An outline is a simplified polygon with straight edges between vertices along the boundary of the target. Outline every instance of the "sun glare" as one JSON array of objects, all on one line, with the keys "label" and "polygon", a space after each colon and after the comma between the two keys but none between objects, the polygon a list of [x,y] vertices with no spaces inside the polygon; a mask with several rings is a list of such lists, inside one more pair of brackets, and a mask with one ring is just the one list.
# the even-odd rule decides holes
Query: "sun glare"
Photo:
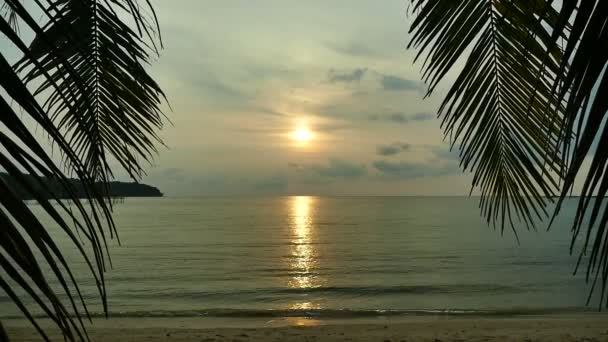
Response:
[{"label": "sun glare", "polygon": [[296,141],[301,142],[305,142],[310,141],[313,137],[313,135],[311,131],[306,127],[298,127],[293,133],[293,137]]}]

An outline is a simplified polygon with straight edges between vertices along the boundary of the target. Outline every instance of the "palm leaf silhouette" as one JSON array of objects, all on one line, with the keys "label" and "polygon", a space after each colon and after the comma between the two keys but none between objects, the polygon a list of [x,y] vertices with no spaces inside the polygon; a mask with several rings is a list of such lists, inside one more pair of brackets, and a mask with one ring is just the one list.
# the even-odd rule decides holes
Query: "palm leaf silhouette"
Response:
[{"label": "palm leaf silhouette", "polygon": [[[603,200],[608,189],[608,177],[604,174],[608,163],[608,150],[602,147],[608,143],[608,131],[603,123],[608,106],[608,98],[593,95],[608,91],[608,75],[604,72],[608,59],[608,54],[603,47],[608,46],[608,3],[599,0],[554,2],[550,0],[473,0],[461,1],[439,0],[411,0],[410,9],[415,16],[411,29],[412,35],[411,46],[419,50],[418,56],[425,55],[422,78],[429,83],[429,95],[448,71],[458,67],[458,60],[465,59],[464,65],[442,104],[440,111],[445,132],[460,149],[462,168],[474,171],[473,187],[478,187],[482,195],[480,205],[489,222],[515,227],[511,211],[528,226],[534,226],[533,218],[547,218],[547,204],[555,197],[559,197],[552,218],[557,215],[564,199],[569,196],[586,156],[593,155],[591,167],[586,174],[573,227],[572,251],[583,227],[588,225],[577,267],[590,248],[587,276],[593,283],[589,299],[600,278],[601,285],[600,305],[608,305],[605,294],[608,277],[608,235],[606,231],[608,216]],[[590,151],[595,142],[599,145],[596,151]]]},{"label": "palm leaf silhouette", "polygon": [[[44,28],[44,35],[38,35],[29,48],[33,56],[44,67],[31,69],[25,79],[29,81],[38,78],[45,72],[51,76],[36,89],[38,94],[51,90],[45,105],[53,120],[69,141],[85,164],[88,171],[95,179],[107,182],[113,175],[107,159],[113,158],[135,179],[140,178],[143,171],[139,159],[148,161],[156,152],[155,143],[161,143],[156,131],[163,126],[162,115],[159,106],[164,93],[142,66],[150,59],[149,51],[156,52],[156,47],[149,47],[142,36],[117,17],[116,9],[135,19],[135,26],[151,37],[155,29],[143,18],[137,2],[131,0],[118,2],[119,8],[114,8],[104,1],[88,0],[63,0],[55,15]],[[65,65],[51,53],[53,49],[59,50],[64,60],[68,60],[73,72],[64,72]],[[20,69],[32,66],[32,60],[24,59]],[[69,104],[62,100],[63,96],[71,98]],[[58,87],[52,87],[51,80],[55,81]]]},{"label": "palm leaf silhouette", "polygon": [[[110,1],[37,1],[34,9],[25,7],[19,0],[4,0],[1,6],[0,32],[24,57],[17,65],[11,65],[1,52],[0,57],[0,85],[4,91],[0,97],[0,120],[5,127],[0,133],[0,165],[18,186],[29,191],[46,213],[72,242],[90,269],[104,308],[107,312],[104,272],[109,262],[106,240],[115,235],[111,204],[103,187],[95,186],[100,182],[104,185],[113,176],[108,161],[112,157],[135,178],[141,175],[140,157],[147,161],[155,151],[154,146],[159,140],[155,132],[163,125],[159,107],[163,92],[145,71],[143,65],[149,60],[147,40],[152,43],[156,29],[153,9],[146,0],[145,5],[150,15],[145,15],[138,2],[130,0]],[[87,306],[68,264],[48,230],[19,196],[7,180],[0,177],[0,265],[0,286],[38,331],[45,341],[49,337],[36,321],[26,298],[35,303],[61,330],[69,341],[89,340],[81,317],[89,316]],[[45,149],[17,113],[17,108],[44,133],[61,158],[60,164]],[[84,184],[85,198],[79,199],[67,176],[75,176]],[[37,36],[29,46],[22,40],[17,23]],[[41,11],[49,23],[41,26],[32,16],[32,10]],[[122,20],[125,14],[132,18],[137,34]],[[34,80],[41,84],[33,94],[26,84]],[[48,187],[46,179],[56,179],[60,189]],[[59,287],[48,286],[50,277],[58,281]],[[7,337],[0,324],[0,336],[4,341]],[[39,104],[37,97],[47,98],[44,105]],[[43,268],[51,269],[51,273],[44,274]],[[62,295],[68,300],[60,301]]]}]

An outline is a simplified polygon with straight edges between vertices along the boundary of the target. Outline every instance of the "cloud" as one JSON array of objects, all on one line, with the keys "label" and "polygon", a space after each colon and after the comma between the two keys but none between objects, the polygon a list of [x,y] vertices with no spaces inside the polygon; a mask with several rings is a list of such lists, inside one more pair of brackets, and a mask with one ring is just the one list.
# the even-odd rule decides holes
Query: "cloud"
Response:
[{"label": "cloud", "polygon": [[330,83],[336,83],[341,82],[345,83],[360,82],[364,76],[367,71],[367,68],[358,68],[350,72],[338,72],[331,68],[328,73],[328,79]]},{"label": "cloud", "polygon": [[254,112],[256,112],[272,116],[283,117],[288,117],[288,115],[282,112],[274,110],[274,109],[263,107],[255,107],[255,106],[251,108]]},{"label": "cloud", "polygon": [[162,175],[163,176],[170,177],[174,177],[181,174],[184,171],[181,169],[172,167],[170,168],[161,169],[158,173]]},{"label": "cloud", "polygon": [[318,178],[337,178],[352,179],[361,177],[367,174],[367,169],[365,165],[355,163],[335,158],[331,159],[325,164],[304,165],[292,162],[288,163],[288,167],[297,171],[305,175],[307,179],[311,180],[311,176]]},{"label": "cloud", "polygon": [[362,176],[366,174],[367,172],[365,165],[361,165],[338,159],[330,159],[327,165],[313,165],[310,169],[322,177],[339,178],[357,178]]},{"label": "cloud", "polygon": [[389,145],[381,145],[377,147],[377,154],[383,156],[391,156],[396,155],[404,151],[407,151],[411,149],[411,145],[406,143],[397,142]]},{"label": "cloud", "polygon": [[[396,179],[400,180],[424,177],[433,177],[461,173],[458,154],[449,150],[447,145],[439,146],[417,145],[416,148],[426,150],[430,156],[428,162],[392,161],[382,160],[376,161],[372,164],[375,169],[388,179]],[[397,148],[399,143],[388,146]],[[408,150],[414,147],[406,144]],[[389,155],[393,150],[388,149]],[[392,155],[399,153],[398,151]]]},{"label": "cloud", "polygon": [[382,75],[381,79],[381,83],[383,90],[390,91],[411,91],[420,89],[419,82],[401,78],[396,76],[390,75]]},{"label": "cloud", "polygon": [[223,98],[235,98],[243,100],[248,97],[245,93],[229,85],[226,81],[219,78],[211,72],[201,74],[187,73],[184,77],[184,81],[189,84],[194,92],[199,96],[202,94],[206,95],[219,96]]},{"label": "cloud", "polygon": [[255,183],[253,187],[256,192],[275,193],[279,192],[283,192],[287,189],[288,185],[288,181],[286,177],[282,175],[277,175],[272,177],[266,178],[260,180]]},{"label": "cloud", "polygon": [[293,162],[289,162],[288,165],[289,168],[292,168],[298,170],[300,170],[304,167],[298,163]]},{"label": "cloud", "polygon": [[315,131],[322,132],[333,132],[341,130],[351,129],[351,125],[347,124],[337,123],[326,123],[324,124],[320,124],[313,127]]},{"label": "cloud", "polygon": [[350,95],[354,98],[364,99],[370,95],[370,92],[368,91],[355,91]]},{"label": "cloud", "polygon": [[356,57],[377,57],[382,55],[375,50],[374,50],[356,41],[353,41],[346,44],[338,44],[330,43],[326,44],[327,47],[337,53],[344,55]]},{"label": "cloud", "polygon": [[402,151],[399,147],[391,145],[385,145],[381,146],[377,146],[377,154],[384,156],[390,156],[399,154]]},{"label": "cloud", "polygon": [[437,160],[460,162],[460,158],[457,152],[455,151],[451,151],[448,146],[443,146],[441,147],[438,146],[431,148],[431,150]]},{"label": "cloud", "polygon": [[443,163],[439,164],[421,163],[403,161],[397,162],[387,161],[381,160],[383,161],[377,161],[372,164],[374,168],[382,174],[390,179],[395,179],[404,180],[425,177],[443,176],[444,175],[459,173],[460,171],[457,163]]},{"label": "cloud", "polygon": [[154,169],[148,172],[148,174],[143,181],[157,184],[155,183],[162,182],[166,183],[169,182],[182,182],[186,181],[188,177],[186,175],[185,170],[180,168],[171,167],[167,168]]},{"label": "cloud", "polygon": [[[254,128],[242,127],[230,128],[230,130],[239,132],[244,133],[263,134],[274,135],[281,134],[285,133],[286,129],[284,127],[273,126],[269,127],[252,127]],[[318,133],[329,133],[339,131],[352,129],[352,125],[337,122],[335,123],[325,123],[321,124],[311,125],[311,130]]]},{"label": "cloud", "polygon": [[400,124],[404,124],[412,122],[419,122],[431,120],[435,118],[435,115],[425,112],[422,112],[411,115],[407,115],[403,113],[395,113],[384,115],[372,115],[368,118],[373,121],[379,121],[392,122]]},{"label": "cloud", "polygon": [[424,112],[420,112],[415,114],[410,117],[410,120],[415,121],[423,121],[435,119],[436,117],[435,115],[430,113]]},{"label": "cloud", "polygon": [[[175,113],[168,113],[175,124],[162,132],[164,141],[172,148],[163,150],[150,171],[150,183],[159,186],[163,192],[172,195],[223,194],[247,194],[264,193],[265,189],[281,189],[285,182],[279,175],[283,174],[289,183],[283,194],[325,193],[391,194],[402,191],[427,194],[442,193],[448,190],[433,178],[429,184],[395,184],[382,182],[386,177],[371,164],[378,160],[439,163],[443,160],[422,144],[440,145],[442,137],[436,131],[434,113],[438,98],[428,102],[421,101],[424,84],[402,61],[412,53],[394,42],[402,40],[404,21],[387,19],[404,7],[400,1],[388,2],[382,6],[373,1],[353,1],[345,11],[343,2],[334,1],[308,2],[276,2],[271,10],[252,1],[238,6],[214,6],[210,11],[202,1],[185,0],[183,6],[175,6],[175,2],[157,1],[167,29],[164,39],[168,47],[151,69],[171,101]],[[306,121],[317,140],[307,147],[293,147],[288,135],[301,119]],[[376,153],[379,145],[390,145],[398,140],[412,144],[411,150],[387,156]],[[175,170],[163,175],[154,171],[170,167],[183,169],[181,177]],[[288,31],[275,29],[286,21],[293,22]],[[468,190],[468,186],[446,184],[452,189]],[[427,117],[415,113],[424,111],[432,112]],[[337,156],[344,164],[329,161]],[[371,114],[377,114],[376,122],[369,119]],[[319,183],[306,183],[307,178]],[[297,20],[302,16],[311,20]]]}]

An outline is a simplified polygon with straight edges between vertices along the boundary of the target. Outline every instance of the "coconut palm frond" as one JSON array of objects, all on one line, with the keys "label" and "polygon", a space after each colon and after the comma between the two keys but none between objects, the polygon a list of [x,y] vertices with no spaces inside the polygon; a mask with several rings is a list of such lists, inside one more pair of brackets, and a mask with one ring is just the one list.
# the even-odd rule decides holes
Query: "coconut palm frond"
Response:
[{"label": "coconut palm frond", "polygon": [[[571,132],[577,138],[564,141],[563,150],[568,159],[568,170],[555,215],[557,215],[562,202],[572,192],[576,178],[583,178],[583,184],[573,226],[573,236],[571,250],[573,250],[580,235],[585,230],[577,266],[577,270],[586,256],[588,256],[586,278],[593,283],[589,301],[595,288],[601,287],[599,301],[601,306],[608,307],[608,297],[606,293],[608,282],[608,234],[607,230],[608,214],[605,199],[608,189],[608,127],[605,122],[608,109],[608,75],[605,70],[608,64],[608,26],[608,2],[599,0],[583,1],[571,1],[565,0],[560,15],[560,25],[555,26],[555,36],[569,29],[569,37],[564,52],[564,61],[569,61],[569,65],[562,65],[563,71],[555,88],[560,98],[567,100],[567,107],[564,128],[566,132]],[[582,163],[587,159],[592,160],[587,171]],[[566,28],[566,23],[570,24],[572,28]]]},{"label": "coconut palm frond", "polygon": [[[557,217],[564,200],[574,191],[581,191],[574,221],[571,253],[582,240],[576,270],[586,259],[587,263],[586,280],[592,283],[588,303],[593,297],[594,289],[600,288],[599,305],[608,307],[608,230],[608,213],[605,200],[608,189],[608,129],[606,123],[608,100],[604,95],[608,90],[608,53],[604,47],[608,45],[608,2],[597,0],[565,0],[555,5],[552,0],[518,1],[414,1],[417,13],[412,44],[423,51],[428,49],[429,63],[425,70],[427,77],[431,77],[431,90],[469,45],[476,41],[463,70],[448,95],[442,108],[447,131],[453,133],[454,121],[459,121],[456,136],[464,136],[463,164],[466,166],[472,155],[477,156],[480,165],[488,165],[480,172],[478,166],[475,180],[481,174],[482,191],[495,198],[504,193],[503,186],[486,180],[505,177],[496,170],[509,164],[489,151],[483,140],[467,137],[488,136],[489,124],[505,116],[496,110],[495,103],[479,94],[495,94],[499,102],[528,103],[526,115],[511,116],[512,131],[507,134],[516,146],[528,146],[530,139],[523,135],[533,127],[536,134],[545,134],[543,149],[524,150],[520,157],[510,159],[525,162],[526,157],[530,159],[529,165],[543,171],[541,180],[548,179],[553,191],[556,183],[549,178],[553,174],[564,178],[558,189],[559,199],[552,217]],[[484,73],[493,73],[497,68],[508,73],[505,78],[498,76],[499,82],[477,81],[471,70],[478,71],[478,79]],[[476,98],[472,103],[476,108],[484,106],[475,113],[455,99]],[[492,51],[492,63],[480,60],[489,49],[481,50],[482,44],[490,44]],[[492,27],[494,39],[489,43],[484,40],[488,25]],[[499,148],[502,142],[488,140],[491,149]],[[544,187],[535,177],[530,177],[540,190]],[[582,179],[582,189],[575,188],[576,179]],[[510,25],[504,30],[499,27],[505,21]],[[511,52],[502,52],[503,48],[509,48]],[[484,33],[476,34],[473,27]],[[492,15],[484,15],[491,9]],[[504,88],[513,89],[505,93]],[[554,192],[544,192],[548,196]],[[539,106],[533,103],[540,100]]]},{"label": "coconut palm frond", "polygon": [[[140,160],[149,161],[157,153],[156,144],[162,143],[156,132],[163,126],[163,115],[160,109],[164,96],[161,89],[148,73],[144,66],[156,52],[156,23],[152,6],[146,5],[147,12],[134,0],[107,1],[91,0],[63,0],[54,2],[44,11],[51,17],[44,29],[44,35],[38,35],[31,44],[31,52],[43,68],[31,68],[33,62],[27,59],[20,63],[20,69],[29,69],[25,80],[30,81],[37,79],[46,71],[51,77],[42,83],[36,93],[49,95],[44,107],[50,113],[51,117],[73,147],[94,179],[106,182],[113,178],[112,169],[107,161],[114,160],[134,179],[139,179],[143,172]],[[51,53],[53,48],[59,50],[64,60],[59,60]],[[123,21],[123,17],[132,18],[131,26]],[[66,68],[71,68],[73,72],[66,72]],[[51,80],[58,86],[52,87]],[[46,43],[49,38],[52,44]]]},{"label": "coconut palm frond", "polygon": [[[448,92],[439,110],[446,136],[451,139],[451,145],[459,147],[462,169],[474,172],[473,188],[478,188],[481,193],[480,207],[488,222],[501,227],[501,232],[508,223],[517,235],[514,223],[523,222],[528,228],[536,226],[534,222],[547,216],[546,203],[559,189],[558,184],[562,169],[561,154],[555,149],[562,136],[561,125],[564,107],[551,91],[562,60],[562,53],[556,46],[547,28],[547,22],[555,22],[558,16],[556,11],[542,1],[505,1],[483,0],[458,1],[446,0],[413,0],[411,8],[416,15],[410,30],[413,34],[409,45],[419,50],[417,58],[424,57],[423,78],[428,85],[430,95],[449,71],[461,67],[460,60],[465,59],[460,73]],[[555,114],[549,118],[544,114],[549,109]]]},{"label": "coconut palm frond", "polygon": [[[162,95],[143,70],[142,59],[133,58],[131,62],[115,65],[116,68],[131,70],[129,84],[120,70],[108,77],[118,78],[110,96],[96,97],[90,94],[96,88],[89,85],[90,78],[99,78],[100,68],[88,69],[79,66],[86,61],[65,53],[73,46],[82,46],[77,25],[73,22],[60,21],[69,16],[77,19],[75,13],[60,12],[68,5],[66,1],[48,1],[46,8],[41,1],[36,1],[52,24],[61,25],[59,30],[51,30],[51,24],[41,27],[19,0],[4,0],[3,6],[16,16],[23,29],[29,29],[37,35],[34,43],[29,47],[7,17],[0,15],[0,34],[12,44],[11,48],[19,50],[24,56],[17,67],[27,71],[25,78],[4,57],[4,47],[0,54],[0,125],[0,169],[8,173],[8,178],[0,177],[0,253],[0,288],[32,323],[44,340],[48,340],[45,330],[35,321],[36,311],[41,311],[53,321],[70,341],[89,340],[82,319],[90,316],[82,294],[69,265],[48,226],[44,226],[17,192],[17,188],[27,191],[59,228],[59,233],[67,236],[89,267],[106,313],[107,307],[104,273],[110,261],[107,252],[107,240],[116,234],[108,194],[94,185],[98,181],[105,181],[110,171],[105,154],[88,157],[83,148],[98,148],[107,141],[93,138],[87,144],[81,141],[91,138],[92,132],[80,133],[76,131],[92,129],[86,123],[94,112],[86,109],[76,113],[74,108],[91,104],[90,99],[104,100],[105,120],[122,121],[128,131],[111,135],[113,142],[103,147],[109,149],[133,145],[153,153],[152,139],[146,140],[140,137],[150,135],[155,126],[151,123],[145,124],[151,115],[160,115],[157,102],[151,109],[150,92]],[[57,108],[52,116],[39,103],[26,84],[35,79],[41,80],[40,96],[48,96],[48,108],[63,107],[65,112],[82,115],[70,123],[63,123]],[[33,122],[63,159],[63,168],[47,151],[32,132],[33,127],[24,124],[24,116]],[[118,6],[122,4],[139,18],[143,14],[134,1],[110,1]],[[116,26],[120,22],[118,12],[95,12],[105,18],[98,23],[110,21]],[[85,193],[81,200],[67,174],[77,177],[82,183]],[[153,37],[154,27],[140,20],[140,36]],[[103,165],[105,174],[100,175],[94,165]],[[49,286],[49,280],[57,281],[58,286]],[[0,327],[0,337],[4,339],[5,331]],[[46,182],[53,178],[53,189]],[[79,97],[87,97],[86,101],[79,101]],[[141,90],[143,86],[154,90]],[[127,119],[137,123],[127,124]]]},{"label": "coconut palm frond", "polygon": [[[4,57],[0,55],[0,85],[7,95],[0,97],[0,120],[4,128],[0,135],[0,167],[6,171],[19,186],[30,191],[40,205],[77,247],[91,270],[104,305],[106,296],[103,283],[105,230],[114,228],[109,209],[104,198],[92,190],[88,193],[87,204],[77,198],[66,177],[28,129],[8,101],[13,102],[44,131],[73,167],[71,171],[78,175],[87,187],[93,189],[92,182],[76,155]],[[0,223],[3,228],[0,232],[0,266],[5,274],[0,280],[0,286],[47,340],[45,333],[37,324],[24,297],[29,297],[58,325],[70,340],[85,339],[81,317],[87,310],[74,277],[59,248],[36,216],[4,179],[0,178]],[[72,203],[71,207],[47,186],[43,177],[56,178]],[[0,17],[0,31],[10,38],[18,39],[6,21]],[[90,260],[83,247],[83,242],[77,236],[78,230],[92,246],[94,259]],[[59,289],[53,289],[48,284],[49,276],[54,277],[61,285]],[[25,179],[24,173],[32,175],[40,189],[36,192],[33,184]],[[59,300],[59,292],[66,294],[69,299],[68,307]],[[42,273],[42,263],[52,270],[52,275]],[[74,221],[75,227],[71,225],[66,221]],[[13,41],[18,45],[23,42]],[[15,290],[20,287],[21,293]],[[77,318],[72,317],[73,312]]]},{"label": "coconut palm frond", "polygon": [[0,15],[4,17],[5,19],[14,30],[18,32],[18,17],[16,13],[11,6],[10,6],[6,3],[2,2],[1,4],[0,2]]}]

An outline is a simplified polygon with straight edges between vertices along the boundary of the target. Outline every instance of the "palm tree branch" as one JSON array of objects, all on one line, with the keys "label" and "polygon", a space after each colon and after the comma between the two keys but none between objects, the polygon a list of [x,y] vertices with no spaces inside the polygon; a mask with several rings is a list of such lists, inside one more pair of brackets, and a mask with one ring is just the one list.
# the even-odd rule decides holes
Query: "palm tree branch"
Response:
[{"label": "palm tree branch", "polygon": [[[478,187],[481,193],[480,207],[489,224],[500,225],[502,232],[507,222],[513,228],[512,217],[507,209],[515,211],[517,217],[529,227],[535,227],[535,220],[547,216],[546,207],[547,201],[558,189],[557,177],[561,168],[561,161],[554,153],[556,143],[559,139],[559,121],[546,122],[542,113],[545,107],[555,106],[555,96],[551,96],[551,85],[559,66],[559,54],[553,48],[548,58],[544,58],[552,36],[543,28],[541,17],[526,14],[543,8],[524,1],[437,1],[413,0],[414,10],[417,15],[411,27],[412,37],[409,46],[418,49],[417,59],[425,55],[422,78],[427,82],[429,96],[447,73],[454,68],[465,52],[469,53],[461,72],[447,94],[439,110],[446,136],[451,136],[452,146],[459,145],[462,168],[474,172],[473,187]],[[545,9],[543,14],[555,20],[556,12]],[[540,72],[546,63],[548,72]],[[531,35],[530,26],[534,29]]]},{"label": "palm tree branch", "polygon": [[[115,228],[111,215],[111,209],[100,191],[94,186],[95,182],[73,146],[73,141],[66,139],[5,59],[0,54],[0,85],[7,94],[0,97],[0,107],[3,113],[0,120],[13,136],[0,134],[0,144],[7,153],[0,155],[0,167],[7,171],[16,186],[29,190],[40,205],[69,237],[90,268],[101,297],[104,311],[107,312],[106,292],[103,272],[106,268],[107,246],[104,225],[109,226],[110,238],[114,235]],[[78,298],[87,318],[89,313],[77,283],[58,247],[37,218],[13,191],[11,185],[0,179],[1,203],[14,220],[15,226],[2,211],[2,218],[7,224],[10,239],[1,239],[0,254],[3,258],[2,269],[51,317],[55,317],[55,322],[69,340],[87,339],[80,310],[74,298]],[[84,83],[57,44],[57,37],[50,37],[45,34],[17,0],[5,0],[26,25],[37,33],[37,50],[25,47],[13,28],[0,17],[0,31],[24,53],[24,63],[29,66],[31,74],[41,78],[46,86],[56,90],[53,100],[67,109],[72,109],[75,98],[87,90]],[[87,207],[82,203],[65,175],[47,154],[5,99],[5,96],[36,122],[58,149],[66,162],[69,171],[77,175],[84,184]],[[1,278],[3,289],[38,330],[43,338],[47,339],[19,294],[12,290],[12,285]],[[70,310],[61,303],[57,292],[48,285],[47,279],[40,271],[40,264],[47,264],[51,269],[53,277],[60,282],[58,290],[67,296]],[[75,234],[82,232],[92,247],[94,262],[89,259],[82,242]],[[33,248],[41,252],[41,259],[37,260],[26,248],[21,233],[33,242]],[[139,131],[146,125],[130,126],[130,132],[139,138],[134,143],[141,144],[143,140]],[[44,179],[58,179],[60,189],[51,189],[44,184]],[[68,79],[68,75],[72,75],[70,88],[59,88],[61,83]],[[65,205],[56,191],[73,203],[73,207]],[[51,73],[47,72],[44,63],[61,70]],[[41,49],[46,51],[42,63],[37,54]],[[73,221],[74,228],[70,227],[63,217]],[[130,98],[137,98],[141,94],[130,92]],[[12,258],[6,259],[2,253],[6,253]],[[28,172],[28,178],[24,177],[23,171]],[[32,186],[32,177],[37,186]],[[28,280],[20,275],[28,276]]]}]

